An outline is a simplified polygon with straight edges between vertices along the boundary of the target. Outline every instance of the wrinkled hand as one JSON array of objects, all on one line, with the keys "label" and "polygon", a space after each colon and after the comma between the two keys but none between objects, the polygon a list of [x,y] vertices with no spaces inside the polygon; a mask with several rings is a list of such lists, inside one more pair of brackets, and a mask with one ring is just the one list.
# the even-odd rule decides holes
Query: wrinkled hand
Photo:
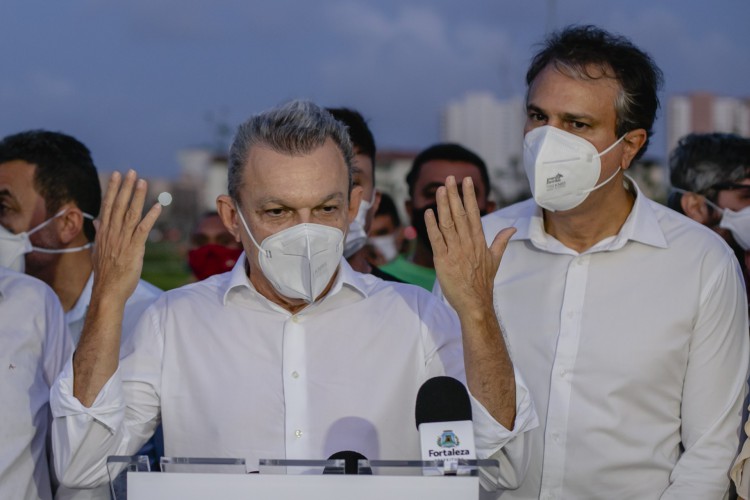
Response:
[{"label": "wrinkled hand", "polygon": [[119,172],[112,173],[102,204],[100,217],[96,222],[97,228],[96,241],[93,254],[93,263],[96,289],[119,301],[124,304],[136,288],[142,269],[146,240],[161,211],[161,206],[156,204],[142,217],[147,188],[146,180],[138,179],[135,171],[129,170],[123,180]]},{"label": "wrinkled hand", "polygon": [[503,254],[509,240],[515,232],[515,228],[507,228],[498,233],[489,248],[486,243],[471,177],[464,177],[462,186],[463,203],[459,194],[455,178],[451,176],[446,179],[445,186],[439,188],[436,194],[439,225],[432,210],[425,212],[425,220],[432,248],[437,277],[443,293],[450,304],[458,313],[475,311],[487,306],[492,307],[493,283]]}]

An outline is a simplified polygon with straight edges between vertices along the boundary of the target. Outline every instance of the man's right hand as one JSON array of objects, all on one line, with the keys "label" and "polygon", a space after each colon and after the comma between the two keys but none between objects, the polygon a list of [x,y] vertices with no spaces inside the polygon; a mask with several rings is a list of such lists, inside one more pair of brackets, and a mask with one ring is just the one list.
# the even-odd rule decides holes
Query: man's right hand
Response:
[{"label": "man's right hand", "polygon": [[99,220],[95,222],[97,229],[93,258],[94,280],[92,294],[81,337],[73,359],[74,379],[74,394],[84,406],[91,406],[102,388],[118,367],[121,330],[125,303],[135,289],[140,278],[147,237],[161,211],[160,205],[156,204],[142,217],[142,213],[148,185],[131,170],[126,174],[124,181],[118,172],[112,174],[103,202]]}]

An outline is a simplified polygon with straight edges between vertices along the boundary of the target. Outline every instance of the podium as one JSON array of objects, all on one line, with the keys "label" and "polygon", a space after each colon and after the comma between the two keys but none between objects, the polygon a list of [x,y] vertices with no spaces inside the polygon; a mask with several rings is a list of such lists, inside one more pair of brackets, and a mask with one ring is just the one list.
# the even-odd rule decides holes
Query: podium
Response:
[{"label": "podium", "polygon": [[496,477],[499,465],[496,460],[463,460],[459,462],[457,474],[448,476],[438,475],[446,465],[441,461],[428,461],[358,460],[359,475],[344,475],[345,460],[261,460],[259,473],[247,473],[243,459],[162,458],[162,473],[149,472],[138,457],[109,457],[110,477],[117,478],[112,490],[116,500],[174,500],[178,499],[243,500],[339,499],[378,500],[411,500],[425,498],[435,500],[479,499],[481,491],[487,488],[480,485],[480,477]]}]

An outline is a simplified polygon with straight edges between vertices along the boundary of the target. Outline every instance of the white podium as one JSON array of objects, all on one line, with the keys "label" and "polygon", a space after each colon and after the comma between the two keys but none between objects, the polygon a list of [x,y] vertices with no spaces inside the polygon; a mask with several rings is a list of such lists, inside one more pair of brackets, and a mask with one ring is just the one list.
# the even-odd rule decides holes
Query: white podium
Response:
[{"label": "white podium", "polygon": [[[126,491],[121,484],[116,494],[116,500],[185,500],[295,500],[299,499],[352,500],[437,500],[480,499],[480,476],[493,476],[499,464],[493,460],[464,460],[458,468],[459,474],[449,476],[433,475],[444,466],[442,462],[359,460],[358,465],[360,475],[343,475],[345,460],[261,460],[259,473],[247,474],[243,459],[162,458],[162,473],[144,472],[136,457],[110,457],[110,463],[121,467],[128,462],[126,476],[120,475],[119,480],[126,480]],[[119,475],[113,470],[112,478]]]}]

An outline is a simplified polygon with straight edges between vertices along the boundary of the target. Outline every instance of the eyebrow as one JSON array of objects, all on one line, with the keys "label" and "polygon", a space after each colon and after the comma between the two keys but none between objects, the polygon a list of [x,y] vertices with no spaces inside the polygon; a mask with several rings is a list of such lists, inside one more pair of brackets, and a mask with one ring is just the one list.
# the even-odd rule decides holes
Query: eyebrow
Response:
[{"label": "eyebrow", "polygon": [[[593,123],[598,122],[593,116],[583,113],[573,113],[565,112],[560,115],[561,118],[567,121],[577,121],[586,120]],[[537,106],[532,104],[528,104],[526,108],[528,112],[530,111],[546,115],[550,114]]]},{"label": "eyebrow", "polygon": [[[291,207],[291,205],[284,200],[280,198],[274,197],[268,197],[263,199],[259,202],[258,206],[261,207],[267,204],[275,204],[280,205],[286,207]],[[318,202],[315,206],[321,205],[331,200],[337,199],[338,200],[343,200],[344,196],[341,192],[337,192],[328,195]]]}]

